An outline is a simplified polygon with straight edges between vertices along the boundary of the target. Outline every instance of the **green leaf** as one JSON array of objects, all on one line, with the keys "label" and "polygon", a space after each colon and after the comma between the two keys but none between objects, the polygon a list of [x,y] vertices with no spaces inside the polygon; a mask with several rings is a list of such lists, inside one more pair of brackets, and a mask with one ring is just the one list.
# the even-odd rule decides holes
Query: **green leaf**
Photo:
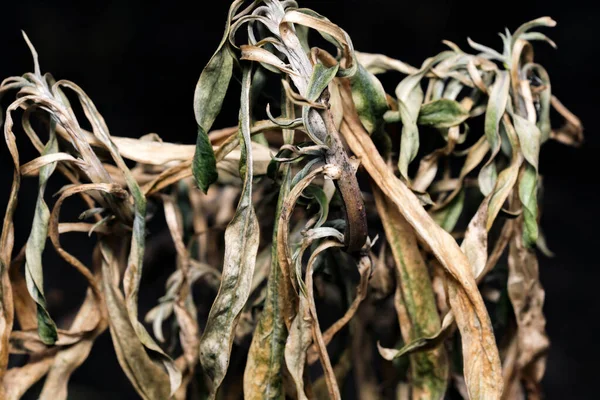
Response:
[{"label": "green leaf", "polygon": [[419,131],[416,123],[421,105],[424,97],[423,91],[419,84],[422,74],[417,74],[418,79],[413,76],[409,76],[402,81],[396,90],[397,94],[404,96],[402,97],[398,96],[398,103],[401,121],[403,125],[401,136],[401,144],[398,164],[401,175],[407,179],[408,177],[408,167],[411,161],[416,157],[419,146]]},{"label": "green leaf", "polygon": [[250,294],[260,235],[258,222],[252,202],[252,174],[253,164],[250,128],[250,114],[249,95],[251,80],[251,66],[244,66],[243,71],[240,116],[240,124],[242,139],[241,144],[245,154],[241,159],[241,169],[245,170],[243,188],[236,212],[225,232],[225,252],[221,282],[218,293],[210,311],[205,330],[200,342],[200,361],[205,372],[212,381],[209,398],[214,399],[227,371],[236,328],[239,316],[247,301]]},{"label": "green leaf", "polygon": [[500,149],[501,145],[499,129],[501,120],[505,112],[508,103],[510,83],[508,72],[504,71],[496,71],[496,79],[490,91],[485,117],[484,128],[485,136],[489,144],[491,151],[490,157],[486,163],[482,168],[478,176],[479,187],[483,195],[486,196],[491,192],[496,184],[497,174],[496,166],[493,161]]},{"label": "green leaf", "polygon": [[314,67],[307,89],[307,93],[306,98],[311,101],[317,101],[323,92],[336,75],[339,65],[336,65],[332,67],[325,67],[322,63],[317,63]]},{"label": "green leaf", "polygon": [[[408,167],[410,163],[416,156],[420,145],[419,132],[416,122],[416,115],[411,114],[411,111],[406,107],[404,103],[400,102],[399,103],[400,114],[403,126],[402,128],[400,152],[398,165],[401,175],[406,179],[408,179]],[[411,95],[408,101],[411,103],[416,104],[420,107],[423,97],[422,89],[419,86]]]},{"label": "green leaf", "polygon": [[201,190],[205,193],[207,192],[210,185],[218,180],[215,155],[211,144],[207,134],[201,126],[199,126],[195,152],[192,164],[192,171],[197,184]]},{"label": "green leaf", "polygon": [[478,175],[478,183],[481,193],[485,196],[489,195],[495,187],[498,175],[496,165],[494,162],[488,162],[483,166]]},{"label": "green leaf", "polygon": [[432,213],[432,217],[436,223],[448,232],[452,232],[454,229],[462,213],[464,205],[465,197],[465,190],[460,190],[460,192],[443,208]]},{"label": "green leaf", "polygon": [[439,128],[449,128],[460,124],[466,120],[469,116],[469,112],[456,101],[447,99],[441,99],[422,105],[417,121],[419,125],[427,125]]},{"label": "green leaf", "polygon": [[523,239],[524,245],[528,248],[532,248],[536,243],[538,239],[538,230],[537,215],[538,211],[537,196],[537,171],[532,165],[528,163],[520,179],[519,186],[519,197],[523,205]]},{"label": "green leaf", "polygon": [[402,125],[401,144],[398,165],[401,175],[408,180],[408,167],[411,161],[416,157],[419,147],[419,133],[417,125],[417,120],[424,97],[423,91],[420,85],[421,80],[434,64],[447,58],[453,55],[453,52],[447,51],[439,54],[435,57],[427,59],[423,64],[420,70],[413,74],[406,77],[400,82],[395,91],[398,103]]},{"label": "green leaf", "polygon": [[363,66],[359,64],[356,73],[350,78],[350,82],[352,90],[352,98],[361,122],[369,134],[373,134],[383,121],[383,116],[389,108],[385,91],[380,81],[371,73],[366,70]]},{"label": "green leaf", "polygon": [[532,122],[516,114],[512,114],[512,116],[514,127],[518,137],[522,153],[525,159],[530,164],[537,170],[540,150],[541,133],[537,126]]},{"label": "green leaf", "polygon": [[198,128],[198,134],[192,169],[195,180],[199,187],[206,193],[210,185],[216,181],[218,176],[215,157],[210,141],[207,135],[211,128],[222,107],[226,92],[232,76],[234,60],[233,54],[226,45],[233,15],[244,1],[237,0],[231,5],[223,37],[216,51],[203,70],[197,83],[194,95],[194,111]]}]

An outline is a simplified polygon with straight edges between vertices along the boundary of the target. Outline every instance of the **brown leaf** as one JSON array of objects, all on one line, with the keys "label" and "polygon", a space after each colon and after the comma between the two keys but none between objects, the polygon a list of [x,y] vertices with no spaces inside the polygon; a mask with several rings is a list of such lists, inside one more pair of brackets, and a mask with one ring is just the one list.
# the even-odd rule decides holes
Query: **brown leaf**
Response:
[{"label": "brown leaf", "polygon": [[541,380],[545,371],[546,351],[550,345],[545,330],[546,321],[543,312],[543,306],[545,294],[539,279],[539,268],[535,250],[526,248],[523,243],[523,228],[521,223],[515,223],[513,234],[510,242],[508,262],[509,268],[508,287],[508,293],[513,305],[518,328],[518,355],[517,364],[523,379],[537,385]]},{"label": "brown leaf", "polygon": [[228,369],[235,330],[241,312],[248,298],[252,281],[260,237],[259,226],[252,202],[252,186],[253,162],[250,131],[250,99],[249,92],[251,79],[251,66],[244,66],[241,102],[240,125],[246,157],[242,158],[244,162],[239,165],[245,170],[242,194],[234,217],[225,231],[225,252],[221,282],[217,296],[211,308],[206,327],[200,342],[200,361],[204,371],[212,381],[209,398],[214,399]]},{"label": "brown leaf", "polygon": [[54,357],[53,355],[48,355],[37,360],[31,361],[22,367],[15,367],[7,371],[3,378],[2,383],[3,389],[2,398],[8,400],[17,400],[21,398],[29,388],[45,375],[52,364]]},{"label": "brown leaf", "polygon": [[[360,305],[367,295],[369,280],[372,269],[371,260],[367,255],[360,258],[358,265],[358,270],[360,277],[360,281],[356,291],[355,297],[350,306],[343,316],[329,327],[322,335],[324,344],[328,345],[336,334],[354,317]],[[314,343],[309,350],[309,353],[307,358],[310,366],[318,359],[318,347],[316,343]]]},{"label": "brown leaf", "polygon": [[306,353],[312,341],[312,333],[311,329],[312,323],[312,319],[308,304],[308,300],[302,295],[298,302],[297,312],[289,328],[289,333],[285,347],[284,356],[287,368],[295,385],[296,392],[298,400],[308,400],[305,392],[304,377],[304,370],[306,362]]},{"label": "brown leaf", "polygon": [[[379,215],[383,224],[387,239],[395,259],[397,284],[395,298],[395,304],[404,343],[409,343],[421,337],[435,334],[440,328],[441,324],[437,309],[431,281],[427,267],[421,255],[413,229],[402,216],[394,205],[383,194],[379,188],[373,185],[373,191]],[[443,346],[433,350],[411,354],[411,378],[413,399],[440,398],[444,396],[447,386],[449,366],[447,354]]]},{"label": "brown leaf", "polygon": [[167,373],[158,362],[152,359],[139,339],[133,327],[127,311],[124,298],[118,286],[119,280],[119,266],[110,245],[104,241],[99,244],[99,253],[96,257],[101,258],[103,289],[108,313],[111,336],[119,364],[142,399],[147,400],[163,400],[170,397],[170,381]]},{"label": "brown leaf", "polygon": [[382,191],[395,205],[420,238],[430,246],[433,252],[449,274],[448,282],[449,300],[462,336],[465,378],[472,398],[499,398],[502,392],[502,382],[500,361],[489,316],[477,287],[469,262],[452,237],[435,223],[423,208],[416,197],[404,183],[395,176],[378,153],[373,143],[356,116],[349,91],[342,95],[345,102],[345,113],[342,132],[351,150],[360,158],[361,162],[373,180]]},{"label": "brown leaf", "polygon": [[342,244],[333,240],[328,240],[321,243],[312,253],[307,266],[305,280],[307,291],[307,296],[308,304],[312,318],[312,331],[313,339],[317,346],[319,357],[324,373],[330,399],[339,400],[341,397],[337,381],[327,350],[320,327],[317,314],[313,291],[313,280],[314,264],[320,254],[326,250],[333,247],[342,247]]}]

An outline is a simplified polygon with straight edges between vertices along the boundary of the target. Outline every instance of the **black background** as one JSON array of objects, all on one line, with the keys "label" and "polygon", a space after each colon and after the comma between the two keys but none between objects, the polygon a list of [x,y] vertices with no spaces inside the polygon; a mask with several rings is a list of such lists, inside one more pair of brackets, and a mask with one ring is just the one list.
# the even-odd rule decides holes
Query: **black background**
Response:
[{"label": "black background", "polygon": [[[542,148],[540,167],[546,181],[542,226],[555,258],[540,257],[541,275],[546,294],[547,329],[552,342],[544,385],[547,399],[596,398],[598,360],[600,356],[595,328],[598,309],[600,266],[595,255],[599,237],[594,229],[599,225],[596,195],[599,147],[597,128],[599,115],[597,93],[600,88],[598,67],[600,11],[593,1],[459,1],[428,0],[412,1],[347,1],[300,1],[301,6],[312,8],[333,20],[350,34],[357,50],[384,53],[415,65],[444,48],[440,40],[448,39],[467,49],[466,37],[499,49],[502,43],[496,33],[508,27],[511,31],[526,21],[546,14],[558,21],[557,27],[544,30],[558,45],[557,51],[542,43],[536,44],[536,60],[546,67],[552,80],[552,90],[584,123],[586,138],[584,146],[578,149],[550,142]],[[73,80],[86,91],[104,116],[113,135],[137,137],[155,131],[168,142],[194,143],[196,127],[192,109],[193,92],[199,74],[221,38],[228,1],[162,2],[155,5],[145,1],[77,2],[30,0],[26,2],[3,2],[0,26],[0,78],[19,75],[32,70],[31,58],[19,30],[25,30],[38,50],[42,72],[51,72],[56,78]],[[87,394],[87,399],[111,397],[115,399],[136,398],[115,359],[109,338],[104,335],[95,346],[90,357],[73,376],[73,395],[86,386],[94,389],[97,395]],[[35,197],[35,184],[26,183],[15,219],[17,249],[26,241]],[[65,281],[78,285],[77,277],[64,265],[51,265],[58,260],[51,257],[46,266],[46,280],[49,287]],[[12,163],[3,144],[0,159],[0,208],[5,209],[12,173]],[[216,127],[235,125],[237,112],[234,106],[217,119]],[[163,273],[158,269],[145,278],[146,284],[160,292]],[[89,256],[93,245],[83,239],[71,250],[83,259]],[[62,301],[55,313],[67,313],[73,303]],[[168,260],[172,249],[153,249]],[[74,298],[82,294],[79,289],[72,289]],[[157,296],[149,290],[148,299]],[[24,159],[34,154],[25,152]]]}]

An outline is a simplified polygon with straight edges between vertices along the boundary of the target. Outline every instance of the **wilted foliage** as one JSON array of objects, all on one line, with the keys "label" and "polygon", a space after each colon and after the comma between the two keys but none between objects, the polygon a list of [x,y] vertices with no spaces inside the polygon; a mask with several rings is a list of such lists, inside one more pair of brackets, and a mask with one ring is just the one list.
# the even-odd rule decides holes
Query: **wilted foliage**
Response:
[{"label": "wilted foliage", "polygon": [[[536,250],[549,254],[539,227],[538,193],[543,189],[537,166],[541,144],[550,139],[577,146],[582,142],[582,124],[553,96],[546,69],[534,62],[532,41],[553,42],[537,29],[556,24],[547,16],[502,33],[502,52],[469,40],[470,53],[447,41],[448,49],[415,67],[383,55],[356,52],[347,32],[326,18],[291,1],[234,1],[230,7],[223,39],[199,78],[193,103],[198,129],[196,146],[164,142],[155,134],[136,139],[112,136],[94,103],[77,84],[42,74],[33,45],[34,72],[2,81],[0,94],[17,93],[4,115],[4,135],[15,167],[0,243],[1,300],[0,315],[0,398],[17,399],[45,375],[40,399],[66,399],[69,376],[87,357],[97,336],[109,328],[119,364],[142,399],[237,398],[272,399],[340,398],[343,385],[353,386],[359,398],[440,399],[453,387],[467,399],[538,398],[548,344]],[[137,310],[148,223],[156,206],[161,206],[177,255],[163,298],[142,320]],[[43,279],[43,252],[48,238],[58,254],[84,277],[88,286],[86,297],[69,326],[57,325],[47,309]],[[13,218],[22,178],[37,177],[39,188],[30,237],[15,253]],[[89,266],[62,248],[62,233],[87,233],[96,246]],[[228,90],[240,92],[239,126],[212,131]],[[88,205],[77,222],[61,220],[61,206],[76,194]],[[199,312],[194,288],[219,290],[207,316]],[[23,164],[14,134],[24,134],[41,156]],[[44,190],[56,171],[69,181],[51,202]],[[387,93],[376,75],[396,71],[399,81],[393,95]],[[8,368],[10,354],[27,354],[27,364]],[[91,131],[84,129],[68,98],[76,100]],[[552,110],[565,119],[563,127],[551,127]],[[14,116],[21,115],[21,130],[14,130]],[[310,46],[315,42],[336,52]]]}]

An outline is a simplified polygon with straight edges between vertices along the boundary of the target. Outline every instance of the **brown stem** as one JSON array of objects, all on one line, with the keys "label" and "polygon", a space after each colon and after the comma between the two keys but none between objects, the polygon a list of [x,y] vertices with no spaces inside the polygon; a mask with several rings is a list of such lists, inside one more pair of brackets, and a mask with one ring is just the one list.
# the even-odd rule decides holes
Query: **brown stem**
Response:
[{"label": "brown stem", "polygon": [[326,162],[340,167],[341,171],[341,175],[340,179],[333,181],[343,200],[346,218],[345,244],[348,252],[355,252],[360,250],[366,242],[367,236],[367,221],[364,203],[356,177],[354,168],[351,164],[342,143],[334,122],[332,114],[329,110],[324,110],[321,114],[325,122],[331,143],[328,151],[326,155]]}]

